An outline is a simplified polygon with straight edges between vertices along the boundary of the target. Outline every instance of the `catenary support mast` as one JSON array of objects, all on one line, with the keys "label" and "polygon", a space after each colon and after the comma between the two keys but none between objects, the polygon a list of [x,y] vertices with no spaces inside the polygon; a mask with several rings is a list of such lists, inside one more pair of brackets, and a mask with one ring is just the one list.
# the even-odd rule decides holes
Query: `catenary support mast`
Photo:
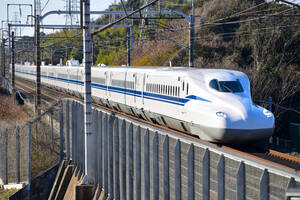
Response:
[{"label": "catenary support mast", "polygon": [[84,126],[85,134],[85,181],[88,183],[93,183],[92,177],[94,177],[92,173],[93,171],[92,167],[96,159],[94,159],[95,154],[93,147],[95,147],[94,142],[96,141],[94,137],[95,135],[92,125],[92,107],[91,84],[91,44],[90,21],[90,0],[83,0],[83,6],[82,4],[83,14],[83,39],[84,61],[84,71],[85,75],[84,84],[84,120],[85,128]]},{"label": "catenary support mast", "polygon": [[14,91],[15,88],[15,39],[14,32],[12,32],[12,45],[11,58],[12,74],[12,87]]}]

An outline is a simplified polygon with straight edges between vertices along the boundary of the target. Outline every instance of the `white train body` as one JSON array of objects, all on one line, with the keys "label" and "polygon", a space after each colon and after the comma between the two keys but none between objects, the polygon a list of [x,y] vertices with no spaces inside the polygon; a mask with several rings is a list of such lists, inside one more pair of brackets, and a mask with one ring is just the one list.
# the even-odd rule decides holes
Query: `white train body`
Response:
[{"label": "white train body", "polygon": [[[197,136],[204,140],[215,142],[228,143],[236,143],[257,140],[267,138],[272,135],[274,127],[274,117],[272,113],[263,108],[253,104],[250,92],[250,84],[248,78],[244,73],[230,70],[212,69],[201,69],[178,67],[169,68],[149,67],[138,68],[118,67],[92,67],[92,92],[93,100],[96,102],[114,109],[137,116],[156,123]],[[63,67],[41,66],[41,78],[42,84],[82,97],[84,89],[84,71],[83,67]],[[36,70],[36,66],[26,66],[16,65],[16,76],[35,81]]]}]

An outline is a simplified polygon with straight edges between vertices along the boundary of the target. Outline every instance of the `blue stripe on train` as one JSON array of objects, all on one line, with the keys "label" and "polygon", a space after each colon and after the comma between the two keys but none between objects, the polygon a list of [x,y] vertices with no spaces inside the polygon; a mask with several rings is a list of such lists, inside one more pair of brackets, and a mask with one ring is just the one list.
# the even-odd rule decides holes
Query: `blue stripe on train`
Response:
[{"label": "blue stripe on train", "polygon": [[[108,86],[94,83],[91,83],[93,88],[104,90],[107,90],[113,92],[129,95],[133,96],[140,97],[144,96],[144,98],[163,102],[170,103],[176,105],[184,106],[184,104],[191,100],[198,100],[208,102],[212,102],[194,95],[190,95],[185,98],[182,98],[169,96],[158,94],[151,93],[147,92],[142,93],[141,91],[138,91],[130,89],[121,88],[112,86]],[[63,82],[70,83],[78,85],[84,85],[84,82],[80,81],[62,78],[57,78],[55,77],[42,75],[41,77],[50,79],[54,80],[58,80]],[[16,71],[17,73],[21,73],[34,76],[36,75],[32,73]]]}]

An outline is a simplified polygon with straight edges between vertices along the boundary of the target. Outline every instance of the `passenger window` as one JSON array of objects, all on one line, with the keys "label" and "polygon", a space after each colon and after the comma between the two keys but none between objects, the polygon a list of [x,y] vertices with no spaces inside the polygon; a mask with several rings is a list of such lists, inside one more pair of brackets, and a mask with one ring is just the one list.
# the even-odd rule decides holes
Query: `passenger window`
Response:
[{"label": "passenger window", "polygon": [[187,82],[186,91],[186,95],[188,95],[189,91],[189,84]]},{"label": "passenger window", "polygon": [[175,86],[173,86],[173,90],[172,93],[173,91],[173,96],[175,96]]},{"label": "passenger window", "polygon": [[183,81],[182,87],[182,91],[184,91],[184,90],[185,86],[184,88],[185,84]]}]

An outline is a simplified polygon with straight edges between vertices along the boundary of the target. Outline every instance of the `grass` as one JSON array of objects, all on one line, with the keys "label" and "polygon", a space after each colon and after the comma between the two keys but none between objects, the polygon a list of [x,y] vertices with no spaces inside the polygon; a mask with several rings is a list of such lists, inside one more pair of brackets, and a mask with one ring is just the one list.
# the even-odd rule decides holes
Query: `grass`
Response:
[{"label": "grass", "polygon": [[17,193],[18,189],[13,189],[1,190],[0,188],[0,200],[8,200],[10,196],[12,196],[16,191]]},{"label": "grass", "polygon": [[[50,135],[50,126],[46,123],[43,121],[41,121],[38,126],[38,140],[36,137],[35,128],[33,128],[32,149],[32,178],[36,177],[38,174],[46,170],[58,162],[59,158],[59,143],[58,145],[59,140],[54,140],[54,143],[52,147],[52,145]],[[56,139],[57,138],[57,134],[55,134]]]},{"label": "grass", "polygon": [[17,103],[15,99],[13,97],[4,95],[0,95],[0,121],[4,121],[9,124],[13,124],[17,122],[23,122],[27,120],[29,116],[28,115],[23,109],[21,106],[17,105]]},{"label": "grass", "polygon": [[[38,137],[36,134],[35,124],[33,124],[32,129],[32,154],[31,164],[32,174],[32,178],[36,177],[39,174],[52,166],[58,162],[59,158],[59,145],[58,134],[56,125],[54,122],[54,146],[52,144],[50,136],[51,130],[49,124],[49,120],[48,116],[43,116],[42,120],[38,124]],[[0,129],[3,129],[7,127],[11,127],[31,120],[30,116],[33,111],[31,106],[26,105],[24,106],[19,106],[15,101],[13,97],[0,94]],[[0,200],[4,200],[9,198],[13,194],[18,190],[13,189],[8,190],[0,190]],[[25,137],[21,142],[25,142],[24,144],[26,147],[26,141]],[[25,151],[21,147],[20,152]],[[14,143],[7,145],[16,145]],[[10,152],[7,153],[10,155]]]}]

